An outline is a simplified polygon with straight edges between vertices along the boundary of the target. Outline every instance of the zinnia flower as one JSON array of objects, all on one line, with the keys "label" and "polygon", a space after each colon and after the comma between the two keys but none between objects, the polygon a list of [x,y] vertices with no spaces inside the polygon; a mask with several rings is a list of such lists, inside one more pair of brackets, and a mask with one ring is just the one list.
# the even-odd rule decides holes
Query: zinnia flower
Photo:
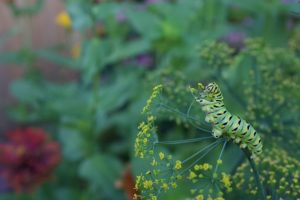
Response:
[{"label": "zinnia flower", "polygon": [[6,182],[10,189],[16,192],[30,192],[49,178],[53,170],[59,162],[61,157],[59,144],[50,140],[44,130],[37,128],[26,128],[22,129],[18,129],[8,133],[6,142],[0,144],[0,162],[1,170],[0,175]]}]

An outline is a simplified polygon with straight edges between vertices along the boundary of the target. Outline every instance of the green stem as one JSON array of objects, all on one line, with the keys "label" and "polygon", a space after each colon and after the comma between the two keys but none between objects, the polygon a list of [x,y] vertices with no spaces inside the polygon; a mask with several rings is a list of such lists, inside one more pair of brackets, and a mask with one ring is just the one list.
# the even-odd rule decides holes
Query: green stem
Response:
[{"label": "green stem", "polygon": [[170,145],[175,145],[184,144],[197,142],[209,139],[211,139],[214,137],[212,136],[209,136],[205,137],[195,138],[182,140],[168,141],[159,141],[154,144]]},{"label": "green stem", "polygon": [[256,165],[254,161],[251,157],[251,153],[247,150],[245,149],[243,150],[248,160],[253,171],[255,180],[259,190],[260,190],[261,198],[264,200],[266,199],[266,194],[263,186],[261,182],[259,177],[259,173],[257,169]]},{"label": "green stem", "polygon": [[204,151],[214,145],[218,144],[220,141],[219,142],[218,140],[214,142],[204,148],[193,154],[184,160],[183,159],[182,164],[186,163],[187,162]]},{"label": "green stem", "polygon": [[163,108],[167,111],[175,113],[182,116],[183,117],[184,117],[191,120],[191,121],[195,122],[195,124],[193,123],[190,124],[195,128],[204,132],[211,133],[211,130],[209,130],[205,128],[200,127],[197,125],[201,125],[205,126],[201,123],[199,124],[197,119],[194,118],[190,116],[186,116],[188,115],[178,110],[161,103],[160,103],[157,105],[161,108]]},{"label": "green stem", "polygon": [[181,162],[184,163],[186,162],[197,155],[199,155],[201,152],[206,151],[202,156],[198,158],[191,164],[185,169],[181,172],[180,173],[181,176],[183,174],[196,164],[203,158],[221,142],[224,140],[217,140],[217,141],[207,146],[203,149],[199,151],[183,161]]},{"label": "green stem", "polygon": [[[220,160],[221,160],[221,158],[225,149],[227,142],[227,140],[225,140],[225,143],[224,141],[223,146],[218,158],[217,162]],[[219,164],[218,163],[216,164],[215,169],[213,174],[215,174],[217,172]]]}]

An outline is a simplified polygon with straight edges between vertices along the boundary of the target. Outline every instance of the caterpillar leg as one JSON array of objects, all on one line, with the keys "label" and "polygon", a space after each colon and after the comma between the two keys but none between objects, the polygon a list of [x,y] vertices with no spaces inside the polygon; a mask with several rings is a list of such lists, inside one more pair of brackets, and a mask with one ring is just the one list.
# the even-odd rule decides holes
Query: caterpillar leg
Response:
[{"label": "caterpillar leg", "polygon": [[214,120],[213,116],[208,114],[207,114],[205,118],[205,121],[208,123],[212,123]]},{"label": "caterpillar leg", "polygon": [[215,127],[212,129],[212,133],[213,137],[218,138],[223,134],[222,130]]},{"label": "caterpillar leg", "polygon": [[236,143],[240,143],[241,142],[241,138],[237,137],[234,139],[235,144]]}]

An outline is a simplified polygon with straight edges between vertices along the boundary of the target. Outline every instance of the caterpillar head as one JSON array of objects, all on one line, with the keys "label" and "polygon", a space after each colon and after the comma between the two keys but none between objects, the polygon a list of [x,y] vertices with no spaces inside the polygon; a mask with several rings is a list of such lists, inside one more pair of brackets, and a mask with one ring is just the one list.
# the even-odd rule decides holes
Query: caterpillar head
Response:
[{"label": "caterpillar head", "polygon": [[220,89],[218,85],[214,82],[211,82],[213,83],[209,83],[206,87],[205,86],[204,93],[211,94],[218,94],[220,91]]},{"label": "caterpillar head", "polygon": [[200,99],[209,101],[209,102],[213,101],[217,99],[222,100],[223,98],[219,87],[215,82],[211,82],[213,83],[210,83],[204,87],[203,85],[203,89],[201,93],[200,91]]}]

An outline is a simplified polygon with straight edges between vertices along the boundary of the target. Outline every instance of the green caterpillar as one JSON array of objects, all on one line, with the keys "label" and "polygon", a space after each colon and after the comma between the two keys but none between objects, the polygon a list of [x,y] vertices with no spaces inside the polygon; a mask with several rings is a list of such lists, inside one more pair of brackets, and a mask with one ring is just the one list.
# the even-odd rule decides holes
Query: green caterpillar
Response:
[{"label": "green caterpillar", "polygon": [[247,148],[251,153],[256,155],[262,153],[262,146],[261,138],[254,128],[248,123],[243,119],[239,117],[228,112],[225,106],[223,101],[223,97],[219,87],[216,83],[209,83],[205,88],[202,84],[198,84],[202,90],[200,93],[200,97],[197,97],[196,100],[201,106],[202,110],[206,113],[205,121],[213,125],[212,134],[215,138],[219,138],[220,136],[224,136],[232,139],[235,143],[240,144],[240,148]]}]

